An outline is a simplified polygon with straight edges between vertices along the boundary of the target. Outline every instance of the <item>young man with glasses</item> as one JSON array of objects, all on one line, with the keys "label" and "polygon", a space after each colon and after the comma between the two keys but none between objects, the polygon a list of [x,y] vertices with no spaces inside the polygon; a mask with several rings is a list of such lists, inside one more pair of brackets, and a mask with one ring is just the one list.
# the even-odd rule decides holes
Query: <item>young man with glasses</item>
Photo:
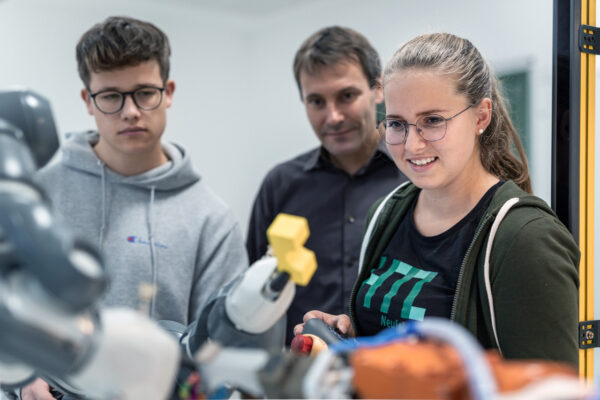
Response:
[{"label": "young man with glasses", "polygon": [[[80,93],[88,112],[95,119],[97,130],[74,134],[62,145],[62,159],[39,172],[39,181],[48,191],[54,208],[76,235],[98,245],[111,280],[109,289],[103,300],[103,305],[145,308],[151,318],[173,320],[186,325],[195,319],[211,293],[248,266],[242,235],[230,209],[203,183],[191,163],[189,154],[179,145],[160,141],[166,126],[166,110],[172,105],[175,82],[169,78],[170,47],[166,35],[153,24],[125,17],[111,17],[93,27],[82,36],[76,50],[79,73],[85,87]],[[33,385],[23,389],[23,398],[31,398],[40,393],[48,394],[48,385],[38,379]],[[138,294],[142,283],[153,289],[154,295],[145,303]]]},{"label": "young man with glasses", "polygon": [[255,201],[249,225],[247,247],[251,262],[259,258],[267,251],[266,230],[277,214],[281,212],[304,216],[308,219],[311,234],[305,246],[316,253],[318,269],[307,287],[298,287],[295,298],[287,314],[287,343],[292,339],[294,325],[302,322],[303,315],[309,310],[318,309],[334,314],[344,313],[356,278],[360,246],[367,212],[372,203],[406,180],[389,156],[378,134],[376,120],[376,104],[384,101],[380,84],[381,66],[379,56],[364,36],[351,29],[335,26],[322,29],[310,36],[297,51],[294,62],[294,74],[308,118],[321,145],[273,168],[264,180]]}]

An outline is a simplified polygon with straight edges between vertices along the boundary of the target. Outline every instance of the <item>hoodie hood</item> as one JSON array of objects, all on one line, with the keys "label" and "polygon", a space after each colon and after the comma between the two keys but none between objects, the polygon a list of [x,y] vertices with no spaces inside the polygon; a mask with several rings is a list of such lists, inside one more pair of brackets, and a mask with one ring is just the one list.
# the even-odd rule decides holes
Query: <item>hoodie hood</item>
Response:
[{"label": "hoodie hood", "polygon": [[540,209],[556,218],[558,218],[555,213],[544,200],[531,194],[524,192],[514,181],[507,181],[501,186],[497,190],[488,208],[488,213],[495,217],[503,205],[511,198],[518,198],[519,202],[515,204],[515,207],[535,207]]},{"label": "hoodie hood", "polygon": [[99,140],[99,133],[95,131],[88,131],[84,132],[67,134],[67,139],[62,148],[62,162],[70,168],[98,176],[104,175],[107,180],[137,187],[159,191],[167,191],[180,189],[188,186],[200,180],[200,176],[193,167],[189,156],[181,146],[173,143],[162,143],[163,149],[170,162],[138,175],[126,177],[104,167],[104,164],[93,151],[93,147]]}]

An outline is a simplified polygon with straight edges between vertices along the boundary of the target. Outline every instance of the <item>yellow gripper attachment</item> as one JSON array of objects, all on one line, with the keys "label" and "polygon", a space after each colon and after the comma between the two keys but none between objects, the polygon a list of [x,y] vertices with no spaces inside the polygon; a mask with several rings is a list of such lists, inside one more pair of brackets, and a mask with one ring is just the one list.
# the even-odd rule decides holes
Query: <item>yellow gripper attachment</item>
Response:
[{"label": "yellow gripper attachment", "polygon": [[280,213],[276,217],[267,230],[267,237],[278,263],[278,270],[289,273],[291,280],[297,284],[302,286],[306,286],[312,277],[317,267],[316,258],[314,252],[307,249],[303,246],[310,234],[307,220],[303,217]]}]

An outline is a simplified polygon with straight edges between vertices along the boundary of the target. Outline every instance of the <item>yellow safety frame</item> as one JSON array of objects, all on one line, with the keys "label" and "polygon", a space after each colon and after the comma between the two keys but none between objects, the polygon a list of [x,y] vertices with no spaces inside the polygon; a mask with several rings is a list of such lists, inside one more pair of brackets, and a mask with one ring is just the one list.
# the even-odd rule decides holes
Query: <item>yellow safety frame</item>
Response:
[{"label": "yellow safety frame", "polygon": [[[579,208],[580,212],[579,221],[579,245],[581,253],[579,272],[580,281],[579,314],[580,321],[593,320],[594,316],[594,190],[595,108],[595,78],[596,70],[595,55],[591,54],[581,53],[580,132],[580,163]],[[579,369],[581,377],[591,381],[593,377],[593,349],[580,350]],[[596,26],[596,0],[581,0],[581,24],[586,25]],[[578,30],[579,26],[573,28]]]}]

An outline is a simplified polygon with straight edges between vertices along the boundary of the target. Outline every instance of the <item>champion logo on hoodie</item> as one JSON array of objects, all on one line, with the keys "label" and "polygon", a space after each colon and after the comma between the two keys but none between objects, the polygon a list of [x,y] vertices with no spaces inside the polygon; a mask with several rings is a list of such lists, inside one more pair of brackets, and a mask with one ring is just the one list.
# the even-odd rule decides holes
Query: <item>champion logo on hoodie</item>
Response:
[{"label": "champion logo on hoodie", "polygon": [[[150,241],[147,241],[142,239],[138,236],[128,236],[127,239],[128,242],[135,244],[147,245],[151,245]],[[168,249],[166,245],[155,242],[154,243],[154,247]]]}]

